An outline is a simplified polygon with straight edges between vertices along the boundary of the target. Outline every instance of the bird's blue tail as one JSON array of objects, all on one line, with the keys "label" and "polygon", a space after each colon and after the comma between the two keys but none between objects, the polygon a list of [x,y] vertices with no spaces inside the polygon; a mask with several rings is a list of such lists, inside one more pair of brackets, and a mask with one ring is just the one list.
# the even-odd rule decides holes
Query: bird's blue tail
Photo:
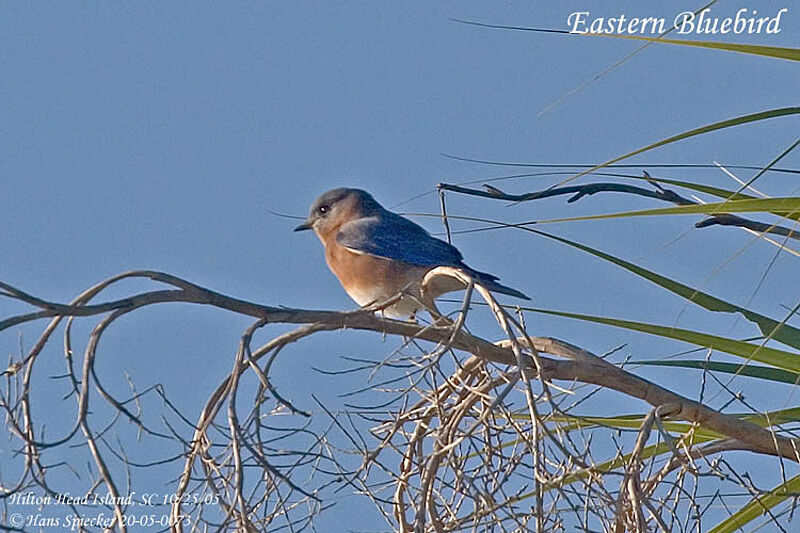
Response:
[{"label": "bird's blue tail", "polygon": [[531,298],[522,292],[499,283],[497,276],[490,274],[470,269],[468,269],[468,273],[472,275],[476,281],[491,291],[513,296],[525,300],[531,300]]}]

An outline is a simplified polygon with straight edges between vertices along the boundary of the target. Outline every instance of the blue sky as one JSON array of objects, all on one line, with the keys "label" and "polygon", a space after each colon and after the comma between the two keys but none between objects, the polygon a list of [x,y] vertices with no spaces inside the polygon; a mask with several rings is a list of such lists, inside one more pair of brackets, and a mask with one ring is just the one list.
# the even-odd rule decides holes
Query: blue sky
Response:
[{"label": "blue sky", "polygon": [[[452,19],[563,29],[572,10],[589,10],[598,16],[625,13],[668,17],[700,6],[685,2],[415,2],[112,3],[5,3],[0,10],[0,146],[2,280],[45,298],[64,302],[96,282],[125,270],[147,268],[169,272],[225,293],[268,305],[348,310],[354,306],[324,264],[320,244],[311,235],[292,233],[295,223],[272,212],[303,216],[317,193],[338,186],[362,186],[385,205],[407,213],[438,213],[435,183],[485,180],[518,173],[517,169],[466,163],[442,155],[531,163],[598,163],[682,131],[732,117],[797,104],[799,72],[790,62],[683,47],[651,46],[550,109],[543,110],[635,50],[640,44],[621,40],[487,29],[456,23]],[[549,241],[507,230],[456,235],[455,240],[469,263],[534,296],[535,306],[667,324],[722,334],[754,332],[731,317],[703,313],[616,268]],[[123,370],[143,387],[160,381],[192,417],[231,366],[240,333],[250,321],[208,309],[176,306],[148,309],[124,318],[107,333],[99,366],[111,382],[124,388]],[[732,228],[693,229],[694,217],[551,224],[541,228],[589,244],[740,304],[747,303],[776,250]],[[797,119],[781,118],[707,135],[638,156],[632,162],[765,165],[797,138]],[[312,410],[308,389],[338,406],[338,395],[360,386],[360,376],[334,380],[309,370],[313,366],[336,368],[348,353],[379,356],[391,348],[370,336],[334,333],[292,348],[276,363],[275,379],[285,394]],[[464,197],[449,198],[449,213],[514,221],[552,218],[659,206],[644,199],[607,195],[567,205],[562,198],[513,206]],[[641,360],[679,352],[685,345],[536,314],[527,323],[536,334],[560,337],[600,354],[627,342],[624,354]],[[778,319],[797,302],[796,257],[779,256],[752,302],[752,307]],[[797,46],[798,15],[790,5],[781,34],[726,39],[775,46]],[[718,170],[651,170],[651,174],[733,188],[735,183]],[[793,176],[769,173],[758,181],[759,189],[774,195],[790,194],[797,187]],[[510,193],[541,189],[567,176],[547,176],[499,182]],[[728,17],[744,6],[775,14],[783,2],[721,2],[713,9]],[[673,371],[667,384],[680,392],[695,394],[698,375]],[[598,410],[644,410],[612,393]],[[64,391],[52,390],[35,406],[44,418]],[[57,345],[42,364],[42,376],[59,371]],[[782,407],[789,394],[753,400],[759,408]],[[71,402],[47,424],[56,431],[70,419]],[[0,333],[6,353],[18,349],[18,331]],[[417,217],[432,232],[443,231],[436,218]],[[380,529],[380,518],[367,513],[363,529]],[[157,444],[144,442],[137,450],[144,455],[158,454]],[[23,344],[30,345],[39,329],[23,327]],[[487,322],[474,328],[490,337],[500,335]],[[792,153],[780,166],[798,168],[798,156]],[[12,462],[8,449],[0,445],[0,465]],[[339,507],[370,508],[347,497]],[[4,315],[20,309],[3,301]],[[114,295],[145,287],[132,283]],[[454,221],[455,230],[474,227]],[[659,371],[641,371],[656,380]]]}]

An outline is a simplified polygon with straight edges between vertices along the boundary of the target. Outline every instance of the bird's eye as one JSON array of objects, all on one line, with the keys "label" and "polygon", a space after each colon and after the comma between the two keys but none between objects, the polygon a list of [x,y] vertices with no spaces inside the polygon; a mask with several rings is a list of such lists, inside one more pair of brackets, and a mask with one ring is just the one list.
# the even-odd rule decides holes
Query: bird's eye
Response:
[{"label": "bird's eye", "polygon": [[320,205],[317,209],[317,210],[320,215],[324,215],[328,213],[330,211],[330,207],[327,205]]}]

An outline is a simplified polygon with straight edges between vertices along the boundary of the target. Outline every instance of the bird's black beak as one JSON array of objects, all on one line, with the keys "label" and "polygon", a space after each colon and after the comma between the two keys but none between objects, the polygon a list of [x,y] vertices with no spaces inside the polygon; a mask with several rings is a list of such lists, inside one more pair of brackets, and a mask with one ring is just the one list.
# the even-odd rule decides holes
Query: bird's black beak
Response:
[{"label": "bird's black beak", "polygon": [[301,231],[308,230],[313,228],[313,224],[308,221],[306,221],[294,228],[295,233],[296,232]]}]

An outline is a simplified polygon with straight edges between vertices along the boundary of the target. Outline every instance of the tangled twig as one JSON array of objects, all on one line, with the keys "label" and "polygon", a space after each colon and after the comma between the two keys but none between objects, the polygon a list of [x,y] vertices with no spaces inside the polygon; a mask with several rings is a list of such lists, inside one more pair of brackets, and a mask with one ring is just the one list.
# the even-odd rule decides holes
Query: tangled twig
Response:
[{"label": "tangled twig", "polygon": [[[125,531],[126,504],[118,480],[120,463],[126,473],[142,466],[128,460],[124,450],[110,446],[106,436],[119,418],[131,421],[143,433],[172,443],[180,452],[152,465],[165,465],[181,459],[167,526],[179,532],[209,525],[222,530],[258,531],[283,527],[300,531],[327,506],[325,488],[346,484],[392,510],[385,515],[401,531],[450,531],[481,523],[509,523],[524,531],[531,520],[540,531],[550,530],[561,515],[553,510],[563,503],[585,524],[591,514],[610,523],[620,516],[633,516],[627,527],[643,529],[648,521],[644,508],[658,525],[665,523],[654,502],[656,488],[676,469],[686,470],[689,459],[732,449],[742,449],[798,461],[797,440],[696,402],[624,370],[587,351],[560,340],[529,335],[521,323],[484,288],[457,269],[440,268],[430,272],[425,285],[438,275],[458,278],[468,289],[455,321],[435,312],[432,325],[392,320],[375,313],[386,302],[350,312],[307,310],[262,305],[227,296],[164,273],[148,271],[127,272],[98,284],[68,304],[47,301],[1,283],[2,295],[32,306],[34,311],[0,320],[0,331],[47,317],[51,319],[38,341],[5,370],[7,386],[0,400],[9,433],[20,443],[21,475],[15,483],[0,486],[0,496],[6,500],[34,487],[55,498],[62,492],[52,487],[43,456],[63,447],[83,443],[98,472],[87,488],[92,493],[105,486],[115,520],[107,528]],[[110,326],[122,316],[155,304],[179,302],[207,305],[256,319],[243,333],[229,373],[212,392],[196,421],[178,411],[158,385],[122,401],[100,383],[96,368],[99,342]],[[352,329],[404,337],[403,347],[432,343],[418,358],[404,355],[375,364],[376,368],[410,368],[405,377],[410,384],[395,395],[403,404],[388,418],[375,408],[364,410],[364,419],[374,423],[373,434],[378,438],[371,450],[352,420],[323,406],[332,423],[326,430],[310,425],[317,418],[278,394],[269,376],[271,362],[285,347],[319,332]],[[562,397],[570,392],[554,382],[594,384],[645,401],[654,409],[644,422],[617,496],[604,483],[610,472],[595,467],[589,446],[579,446],[571,437]],[[37,391],[33,377],[43,349],[65,318],[65,376],[76,399],[75,424],[67,433],[46,438],[33,417],[30,402]],[[653,477],[639,481],[650,429],[664,418],[686,421],[725,437],[704,450],[682,441],[682,452],[673,445],[672,456]],[[473,289],[487,302],[506,338],[493,343],[469,332],[466,326]],[[170,286],[100,303],[92,303],[107,287],[130,277],[150,279]],[[78,317],[98,317],[80,361],[75,361],[71,325]],[[156,430],[142,409],[142,399],[151,392],[160,395],[167,412],[160,417],[167,430]],[[364,457],[360,467],[347,467],[331,432],[341,432]],[[250,348],[256,330],[271,324],[299,324],[257,348]],[[269,394],[276,402],[272,412],[287,411],[298,423],[278,428],[262,410]],[[116,415],[99,430],[90,392],[94,390]],[[241,380],[251,378],[257,390],[249,414],[240,413]],[[573,485],[577,480],[592,500],[580,514]],[[400,457],[398,469],[387,465],[380,456],[394,452]],[[530,497],[535,503],[529,511],[517,507]],[[376,470],[386,476],[382,483],[371,482]],[[513,407],[514,398],[524,398],[524,408]],[[72,512],[79,517],[81,506],[71,505]],[[456,351],[467,352],[466,360],[456,357]],[[190,494],[201,496],[199,502],[186,498]],[[449,369],[445,354],[454,355]],[[391,497],[380,493],[391,488]]]}]

